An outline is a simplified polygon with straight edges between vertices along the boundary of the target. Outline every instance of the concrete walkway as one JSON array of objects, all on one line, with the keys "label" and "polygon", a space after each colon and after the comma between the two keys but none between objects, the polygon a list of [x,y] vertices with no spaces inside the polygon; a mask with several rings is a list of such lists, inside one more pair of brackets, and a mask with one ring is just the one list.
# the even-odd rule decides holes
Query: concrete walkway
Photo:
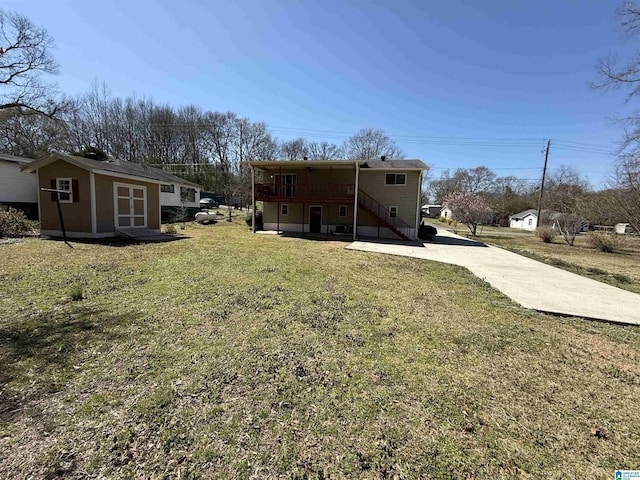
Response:
[{"label": "concrete walkway", "polygon": [[418,258],[463,266],[524,307],[543,312],[628,324],[640,325],[640,295],[559,269],[503,249],[472,241],[447,231],[440,231],[434,242],[412,244],[389,241],[357,241],[347,245],[347,249],[381,253]]}]

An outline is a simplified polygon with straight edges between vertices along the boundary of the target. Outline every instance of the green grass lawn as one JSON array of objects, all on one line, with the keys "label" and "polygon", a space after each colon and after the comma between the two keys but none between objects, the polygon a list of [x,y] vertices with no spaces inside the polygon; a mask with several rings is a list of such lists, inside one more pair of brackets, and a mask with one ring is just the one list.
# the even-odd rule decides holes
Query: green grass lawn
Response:
[{"label": "green grass lawn", "polygon": [[613,478],[614,468],[637,468],[640,455],[640,406],[639,329],[538,314],[524,310],[462,268],[413,259],[344,250],[345,243],[254,235],[237,223],[220,222],[210,226],[187,226],[189,238],[169,243],[114,246],[74,242],[72,250],[59,241],[29,240],[0,247],[0,478],[489,478]]}]

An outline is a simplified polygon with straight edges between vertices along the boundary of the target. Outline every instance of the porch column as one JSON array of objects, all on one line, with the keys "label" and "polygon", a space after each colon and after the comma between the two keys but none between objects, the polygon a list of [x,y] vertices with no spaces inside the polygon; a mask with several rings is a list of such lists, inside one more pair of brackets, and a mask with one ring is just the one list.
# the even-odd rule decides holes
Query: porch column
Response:
[{"label": "porch column", "polygon": [[356,162],[355,167],[355,175],[354,198],[353,221],[353,240],[356,241],[357,231],[357,224],[358,202],[359,178],[359,164],[360,163]]},{"label": "porch column", "polygon": [[256,231],[256,210],[255,187],[255,167],[253,166],[251,167],[252,173],[252,232],[255,233]]}]

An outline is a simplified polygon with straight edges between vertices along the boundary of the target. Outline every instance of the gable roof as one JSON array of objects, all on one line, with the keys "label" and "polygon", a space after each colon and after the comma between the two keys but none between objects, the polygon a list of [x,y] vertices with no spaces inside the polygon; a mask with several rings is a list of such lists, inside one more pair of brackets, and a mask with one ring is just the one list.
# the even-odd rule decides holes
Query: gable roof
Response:
[{"label": "gable roof", "polygon": [[537,216],[537,210],[535,209],[529,209],[524,211],[510,216],[509,218],[516,219],[521,219],[529,215],[533,215]]},{"label": "gable roof", "polygon": [[24,164],[32,163],[33,159],[29,158],[18,156],[7,154],[0,154],[0,161],[5,161],[13,163]]},{"label": "gable roof", "polygon": [[62,160],[84,169],[97,173],[104,172],[110,172],[114,174],[119,174],[166,183],[177,183],[200,188],[200,185],[186,180],[157,168],[151,167],[145,165],[119,160],[98,160],[58,153],[54,153],[46,157],[33,161],[21,168],[23,171],[32,172],[58,160]]}]

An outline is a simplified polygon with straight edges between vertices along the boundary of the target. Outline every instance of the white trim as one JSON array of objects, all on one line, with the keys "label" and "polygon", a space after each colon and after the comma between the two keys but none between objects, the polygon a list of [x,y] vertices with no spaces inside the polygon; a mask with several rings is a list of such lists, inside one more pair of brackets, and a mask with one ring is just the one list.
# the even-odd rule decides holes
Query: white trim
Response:
[{"label": "white trim", "polygon": [[[393,187],[398,186],[403,187],[407,185],[407,173],[405,172],[385,172],[384,177],[384,185],[387,186]],[[396,176],[397,178],[397,175],[404,175],[404,182],[403,184],[393,183],[395,184],[390,184],[386,183],[387,174],[388,175],[389,175],[392,174]]]},{"label": "white trim", "polygon": [[[55,193],[58,195],[58,199],[60,203],[73,203],[74,192],[73,191],[73,179],[69,177],[56,177],[56,190],[66,190],[70,191],[68,200],[64,200],[60,197],[63,193]],[[69,188],[65,189],[60,186],[60,181],[67,181],[69,184]]]},{"label": "white trim", "polygon": [[416,212],[415,231],[418,232],[420,221],[421,223],[421,215],[422,209],[420,199],[421,195],[422,187],[423,172],[420,172],[418,180],[418,185],[416,203]]},{"label": "white trim", "polygon": [[[322,233],[323,219],[323,206],[321,205],[309,205],[308,208],[309,209],[308,230],[309,233]],[[310,212],[311,208],[316,208],[314,207],[319,207],[320,209],[320,231],[318,232],[311,232],[311,214]]]},{"label": "white trim", "polygon": [[[158,223],[159,229],[161,228],[162,224],[162,206],[160,200],[161,191],[160,193],[160,187],[158,184]],[[145,204],[145,209],[146,207],[146,202]]]},{"label": "white trim", "polygon": [[[280,205],[280,215],[283,216],[288,216],[289,208],[289,204],[283,203],[281,204]],[[283,207],[286,207],[287,211],[285,214],[283,211]]]},{"label": "white trim", "polygon": [[[130,184],[117,182],[113,182],[114,212],[114,228],[147,228],[147,190],[146,186],[137,184]],[[133,189],[143,189],[143,195],[142,199],[143,203],[143,225],[133,225],[135,222],[135,218],[139,218],[142,216],[134,214],[135,208],[133,202],[141,197],[133,197]],[[118,206],[118,200],[129,198],[129,205],[130,211],[128,216],[130,220],[130,225],[126,226],[120,226],[119,221],[119,217],[123,217],[128,215],[119,215]],[[126,197],[118,195],[118,187],[128,188],[129,192]]]},{"label": "white trim", "polygon": [[95,192],[95,174],[92,172],[90,172],[90,190],[91,212],[91,223],[92,233],[95,234],[97,233],[97,216],[96,218],[97,212]]},{"label": "white trim", "polygon": [[354,191],[354,196],[353,219],[353,239],[355,242],[357,235],[357,225],[358,203],[359,181],[359,176],[360,166],[357,162],[354,169],[356,169]]},{"label": "white trim", "polygon": [[[388,208],[389,214],[389,218],[399,218],[398,213],[398,206],[389,206]],[[395,209],[395,214],[393,217],[391,214],[392,209]]]},{"label": "white trim", "polygon": [[[347,210],[348,206],[346,205],[339,205],[339,210],[338,214],[339,218],[345,218],[348,216],[348,212]],[[345,214],[343,215],[341,215],[341,209],[344,207]]]}]

